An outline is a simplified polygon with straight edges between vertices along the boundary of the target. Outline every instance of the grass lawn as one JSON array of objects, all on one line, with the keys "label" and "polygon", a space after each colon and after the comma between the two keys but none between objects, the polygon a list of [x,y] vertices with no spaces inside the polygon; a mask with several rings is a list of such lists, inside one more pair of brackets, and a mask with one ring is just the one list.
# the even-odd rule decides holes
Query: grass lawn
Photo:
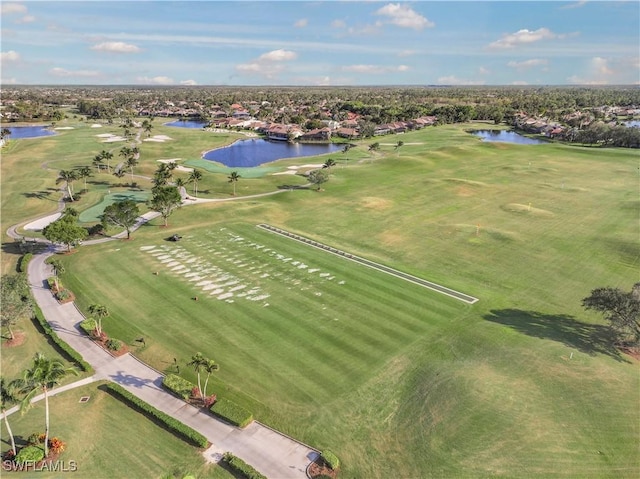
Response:
[{"label": "grass lawn", "polygon": [[[234,477],[220,467],[206,464],[199,450],[158,426],[141,414],[99,388],[98,383],[93,383],[50,398],[51,426],[51,435],[66,441],[66,449],[59,458],[69,468],[69,461],[75,461],[78,471],[69,475],[89,478],[124,477],[139,478],[182,477],[190,472],[197,478],[228,479]],[[16,413],[8,417],[18,446],[32,433],[44,431],[44,400],[23,415]],[[22,477],[59,478],[61,473],[33,472],[18,474]],[[1,449],[3,453],[11,447],[3,420]],[[89,402],[84,403],[78,402],[82,396],[90,396]]]},{"label": "grass lawn", "polygon": [[[339,162],[323,192],[297,190],[269,197],[183,208],[172,215],[166,229],[158,219],[133,234],[133,239],[88,247],[64,259],[67,271],[62,280],[78,297],[78,305],[84,310],[92,303],[106,304],[112,315],[103,321],[106,332],[129,343],[139,356],[157,368],[173,372],[173,358],[177,358],[184,376],[196,379],[185,364],[197,350],[215,359],[222,367],[212,378],[212,389],[252,409],[258,419],[316,447],[333,449],[343,461],[343,474],[348,477],[635,477],[640,474],[637,440],[640,430],[638,363],[612,349],[598,316],[583,311],[579,303],[594,287],[615,286],[628,290],[637,279],[640,254],[638,246],[637,151],[572,147],[555,144],[530,146],[484,143],[464,131],[465,125],[440,127],[379,139],[381,151],[368,153],[366,140],[347,154],[352,160]],[[256,223],[268,223],[480,298],[472,306],[256,228]],[[274,177],[244,180],[249,191],[275,189]],[[175,142],[168,157],[187,157]],[[176,244],[164,240],[175,232],[184,238]],[[207,179],[228,189],[218,174]],[[142,335],[147,343],[143,348],[134,340]]]}]

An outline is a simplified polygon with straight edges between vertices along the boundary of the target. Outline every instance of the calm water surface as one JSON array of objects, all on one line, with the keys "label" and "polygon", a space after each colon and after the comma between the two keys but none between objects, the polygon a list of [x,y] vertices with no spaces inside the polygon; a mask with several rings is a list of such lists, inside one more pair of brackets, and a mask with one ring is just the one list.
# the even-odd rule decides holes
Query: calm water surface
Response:
[{"label": "calm water surface", "polygon": [[219,162],[229,167],[254,167],[281,159],[313,156],[342,151],[344,145],[332,144],[304,144],[275,141],[269,141],[260,139],[238,141],[229,146],[209,151],[204,154],[203,159]]},{"label": "calm water surface", "polygon": [[547,142],[541,140],[529,138],[519,134],[519,133],[513,131],[499,130],[477,130],[471,132],[473,135],[481,137],[483,141],[494,142],[503,142],[521,144],[543,144]]},{"label": "calm water surface", "polygon": [[42,126],[21,126],[19,127],[7,127],[11,133],[8,138],[9,140],[14,139],[37,138],[35,137],[50,136],[55,135],[55,132],[48,127]]},{"label": "calm water surface", "polygon": [[209,123],[204,121],[188,120],[182,121],[184,120],[177,120],[165,124],[165,126],[185,128],[200,129],[205,127]]}]

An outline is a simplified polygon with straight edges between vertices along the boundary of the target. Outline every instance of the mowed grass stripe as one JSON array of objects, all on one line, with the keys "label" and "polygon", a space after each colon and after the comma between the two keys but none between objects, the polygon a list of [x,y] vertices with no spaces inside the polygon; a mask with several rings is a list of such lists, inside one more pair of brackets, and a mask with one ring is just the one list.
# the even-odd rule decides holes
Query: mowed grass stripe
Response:
[{"label": "mowed grass stripe", "polygon": [[354,261],[421,286],[425,287],[467,303],[472,304],[479,300],[476,298],[459,292],[446,287],[415,276],[409,274],[346,252],[315,241],[310,239],[264,223],[257,226],[271,232],[292,240],[299,241],[303,243],[349,260]]}]

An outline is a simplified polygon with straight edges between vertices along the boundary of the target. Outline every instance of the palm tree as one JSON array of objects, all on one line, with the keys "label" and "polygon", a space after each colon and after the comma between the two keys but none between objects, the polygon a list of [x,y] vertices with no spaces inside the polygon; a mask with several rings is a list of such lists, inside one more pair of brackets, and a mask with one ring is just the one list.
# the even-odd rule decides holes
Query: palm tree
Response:
[{"label": "palm tree", "polygon": [[100,171],[104,158],[100,153],[93,158],[92,163],[98,170],[99,171]]},{"label": "palm tree", "polygon": [[399,156],[399,150],[404,144],[404,142],[400,140],[399,140],[395,146],[394,148],[398,153]]},{"label": "palm tree", "polygon": [[371,144],[368,149],[370,151],[375,151],[379,150],[380,146],[381,145],[377,142],[376,142],[372,144]]},{"label": "palm tree", "polygon": [[354,145],[347,143],[342,150],[342,153],[347,153],[350,149],[354,147]]},{"label": "palm tree", "polygon": [[63,274],[65,271],[64,264],[58,259],[53,259],[49,260],[49,263],[53,270],[56,290],[60,291],[59,290],[59,275]]},{"label": "palm tree", "polygon": [[3,127],[0,131],[0,139],[4,140],[6,138],[11,135],[11,130],[5,127]]},{"label": "palm tree", "polygon": [[327,159],[323,165],[323,169],[324,168],[328,169],[329,173],[331,172],[331,167],[335,166],[336,164],[336,162],[332,159]]},{"label": "palm tree", "polygon": [[232,171],[228,177],[228,182],[233,184],[233,196],[237,195],[236,194],[236,184],[240,178],[241,177],[238,173],[234,171],[233,173]]},{"label": "palm tree", "polygon": [[202,179],[203,175],[200,171],[193,169],[195,170],[192,170],[188,178],[188,182],[193,182],[194,186],[194,196],[198,197],[197,196],[198,188],[198,181]]},{"label": "palm tree", "polygon": [[84,180],[84,191],[87,191],[87,182],[86,178],[90,177],[92,176],[90,167],[88,166],[83,166],[77,169],[77,177]]},{"label": "palm tree", "polygon": [[145,119],[142,123],[142,127],[147,134],[147,137],[149,137],[151,133],[152,127],[153,129],[152,121],[148,120],[150,119]]},{"label": "palm tree", "polygon": [[72,193],[72,182],[76,180],[78,177],[76,172],[72,170],[62,170],[59,172],[59,176],[56,180],[56,184],[64,182],[67,190],[70,201],[74,201]]},{"label": "palm tree", "polygon": [[207,374],[204,386],[204,389],[202,393],[202,396],[203,402],[207,396],[206,392],[209,378],[212,372],[219,370],[219,366],[214,360],[205,358],[202,366]]},{"label": "palm tree", "polygon": [[191,361],[187,365],[193,367],[197,374],[197,379],[198,391],[203,399],[203,391],[201,385],[200,371],[204,368],[206,359],[204,357],[199,351],[193,357],[192,355]]},{"label": "palm tree", "polygon": [[107,308],[103,305],[97,304],[91,304],[88,309],[89,313],[98,318],[96,325],[96,334],[99,339],[102,335],[102,318],[105,318],[109,316],[109,312]]},{"label": "palm tree", "polygon": [[138,159],[134,156],[131,156],[129,157],[128,157],[126,162],[126,166],[130,168],[131,176],[131,181],[133,184],[133,180],[134,168],[138,163]]},{"label": "palm tree", "polygon": [[31,401],[36,394],[41,391],[44,393],[45,403],[45,437],[44,441],[45,457],[48,457],[48,443],[50,426],[48,393],[49,389],[59,384],[63,378],[70,374],[78,375],[77,369],[70,367],[65,367],[61,361],[48,359],[41,353],[36,353],[31,368],[27,369],[23,372],[22,378],[16,380],[11,383],[24,396],[21,402],[21,412],[24,413],[31,407]]},{"label": "palm tree", "polygon": [[13,455],[16,456],[17,452],[15,441],[11,428],[8,421],[8,417],[6,413],[6,406],[15,402],[16,400],[13,389],[14,388],[9,386],[11,385],[6,383],[4,377],[0,377],[0,407],[1,411],[4,416],[5,423],[8,434],[10,437]]}]

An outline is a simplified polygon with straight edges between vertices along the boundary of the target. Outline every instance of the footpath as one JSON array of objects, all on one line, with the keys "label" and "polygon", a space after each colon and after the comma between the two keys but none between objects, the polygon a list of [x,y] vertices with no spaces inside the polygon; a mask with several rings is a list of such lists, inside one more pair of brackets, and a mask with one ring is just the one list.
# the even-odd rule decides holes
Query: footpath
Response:
[{"label": "footpath", "polygon": [[[74,303],[59,304],[48,289],[47,278],[53,275],[51,268],[44,261],[58,250],[50,246],[45,252],[34,255],[28,266],[28,279],[35,300],[49,323],[58,335],[82,356],[95,370],[94,376],[51,390],[50,396],[99,380],[108,380],[120,385],[141,399],[203,434],[212,445],[203,454],[208,462],[218,462],[224,452],[229,452],[240,458],[271,479],[307,479],[306,469],[319,455],[318,451],[255,421],[243,429],[226,424],[201,409],[192,406],[168,392],[161,387],[163,375],[130,354],[113,357],[84,334],[79,328],[79,323],[85,319]],[[242,199],[248,198],[239,197],[221,200],[212,200],[188,198],[183,205]],[[95,244],[124,237],[126,232],[111,237],[87,241],[83,245]],[[156,217],[158,213],[151,212],[140,217],[134,229]],[[21,238],[15,225],[6,232],[13,239]],[[254,196],[264,196],[281,193],[281,190]],[[6,414],[12,414],[18,408],[11,408]],[[41,395],[33,400],[42,400]]]}]

